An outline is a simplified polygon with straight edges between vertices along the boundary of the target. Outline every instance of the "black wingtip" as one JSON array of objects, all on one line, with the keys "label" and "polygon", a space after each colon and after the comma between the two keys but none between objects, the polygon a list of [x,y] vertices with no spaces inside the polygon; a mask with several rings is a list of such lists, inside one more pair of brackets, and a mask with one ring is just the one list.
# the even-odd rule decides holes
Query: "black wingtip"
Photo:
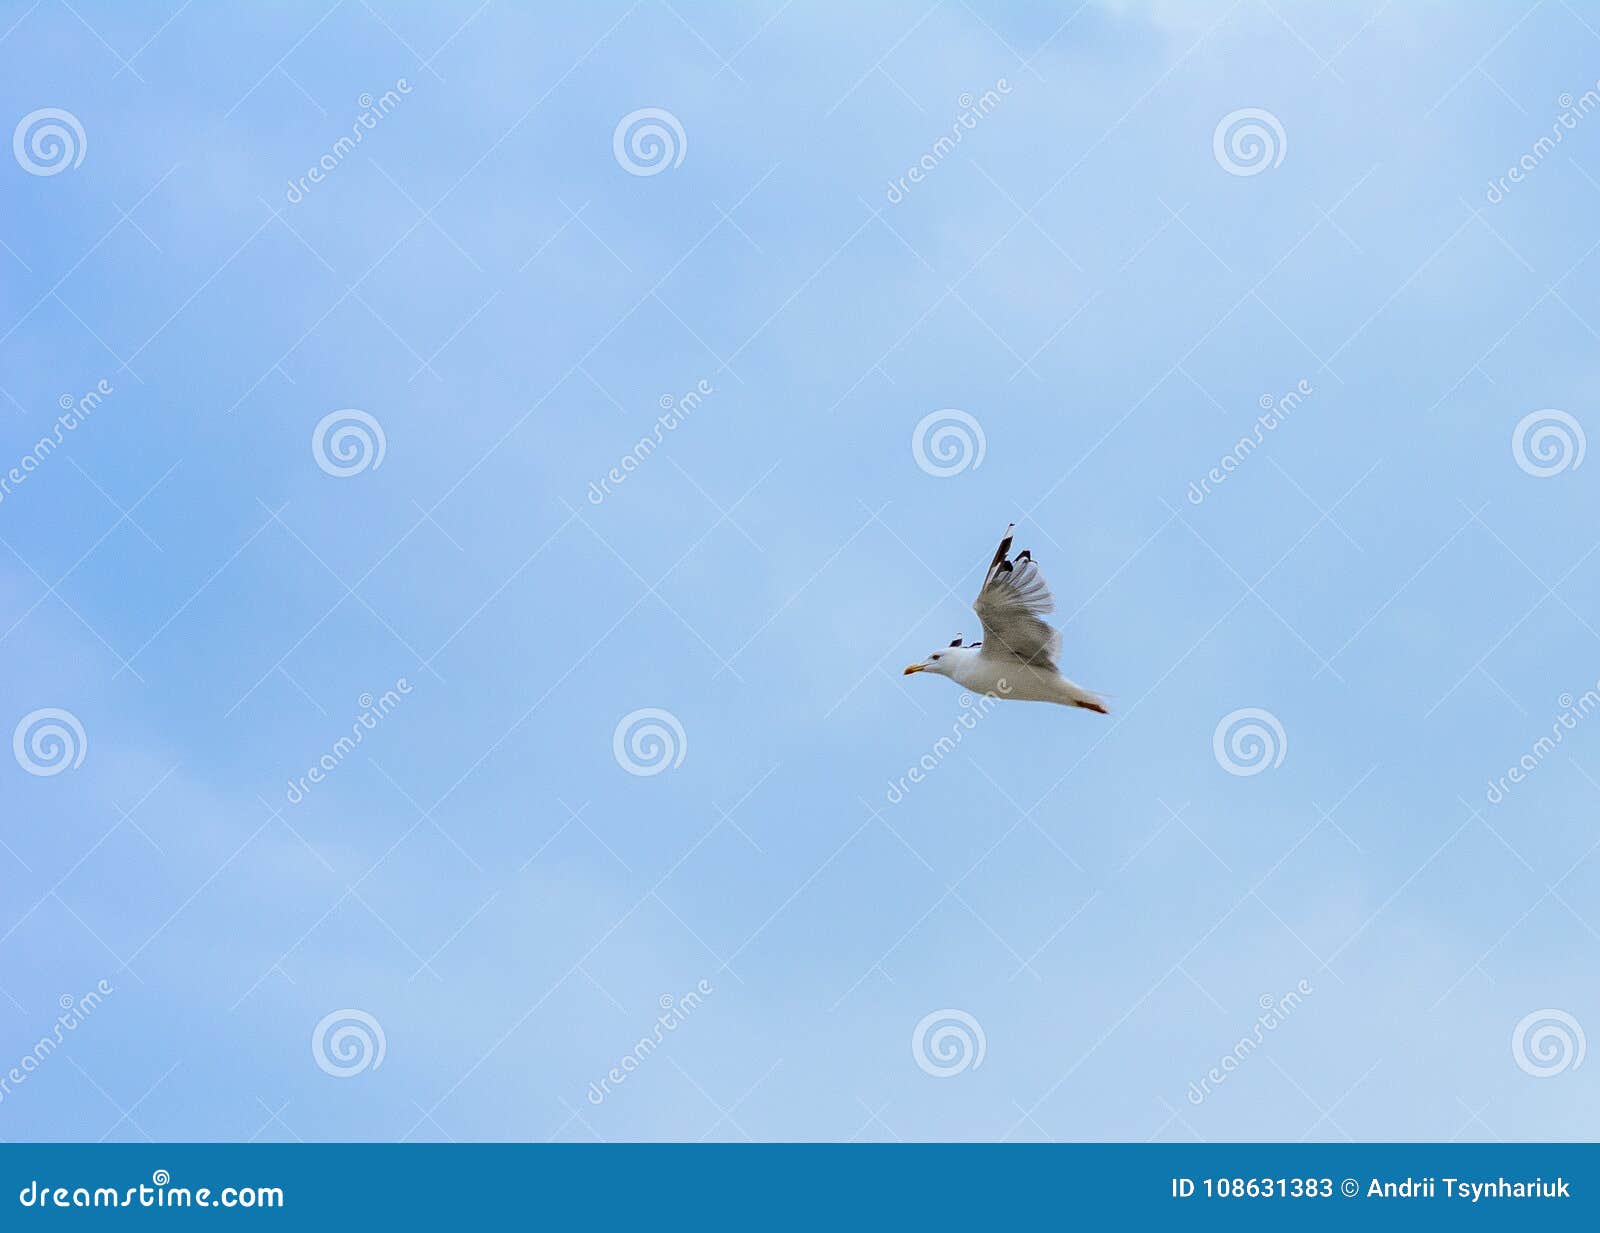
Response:
[{"label": "black wingtip", "polygon": [[1009,564],[1006,559],[1012,545],[1014,524],[1008,524],[1006,533],[1002,539],[991,562],[990,574],[1004,566],[1009,568]]}]

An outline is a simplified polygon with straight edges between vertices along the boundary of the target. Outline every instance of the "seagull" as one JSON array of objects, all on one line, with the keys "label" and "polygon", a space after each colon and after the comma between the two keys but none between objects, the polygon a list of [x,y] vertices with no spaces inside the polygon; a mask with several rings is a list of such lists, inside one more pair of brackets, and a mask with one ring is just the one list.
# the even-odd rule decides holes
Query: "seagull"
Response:
[{"label": "seagull", "polygon": [[1062,635],[1042,618],[1056,607],[1051,592],[1029,550],[1023,550],[1014,561],[1008,556],[1013,540],[1014,523],[1009,525],[996,551],[973,607],[983,627],[983,640],[964,647],[960,636],[922,662],[904,668],[904,675],[927,672],[951,678],[964,688],[1006,699],[1050,702],[1108,714],[1103,700],[1061,675],[1057,666]]}]

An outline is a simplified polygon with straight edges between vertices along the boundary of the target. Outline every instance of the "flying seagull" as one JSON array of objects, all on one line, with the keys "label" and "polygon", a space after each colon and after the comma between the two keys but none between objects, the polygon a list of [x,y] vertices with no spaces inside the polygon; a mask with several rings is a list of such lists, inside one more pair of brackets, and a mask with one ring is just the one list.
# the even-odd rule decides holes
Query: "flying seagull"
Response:
[{"label": "flying seagull", "polygon": [[1009,558],[1014,527],[1011,523],[997,549],[973,608],[982,622],[983,641],[964,647],[960,637],[922,662],[906,667],[903,674],[929,672],[949,677],[967,689],[1008,699],[1053,702],[1106,714],[1108,710],[1100,698],[1061,675],[1057,666],[1061,643],[1061,634],[1042,618],[1054,610],[1054,598],[1029,550],[1023,550],[1014,561]]}]

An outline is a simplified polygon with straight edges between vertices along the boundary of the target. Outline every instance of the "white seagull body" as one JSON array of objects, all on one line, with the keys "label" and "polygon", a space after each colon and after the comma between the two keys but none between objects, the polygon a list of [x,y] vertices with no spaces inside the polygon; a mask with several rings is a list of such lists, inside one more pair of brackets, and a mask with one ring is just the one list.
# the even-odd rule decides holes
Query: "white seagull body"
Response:
[{"label": "white seagull body", "polygon": [[1063,676],[1057,666],[1062,636],[1042,618],[1054,610],[1054,600],[1039,568],[1026,549],[1013,562],[1008,555],[1012,542],[1013,523],[998,547],[974,605],[985,635],[979,644],[962,647],[960,639],[904,670],[906,675],[924,671],[949,677],[967,689],[1004,699],[1051,702],[1106,714],[1107,708],[1099,697]]}]

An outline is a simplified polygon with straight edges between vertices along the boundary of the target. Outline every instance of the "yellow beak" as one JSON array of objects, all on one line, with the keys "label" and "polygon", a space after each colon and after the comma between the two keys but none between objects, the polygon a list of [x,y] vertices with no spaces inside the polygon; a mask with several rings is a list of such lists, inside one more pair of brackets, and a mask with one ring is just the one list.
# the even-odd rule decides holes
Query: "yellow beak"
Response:
[{"label": "yellow beak", "polygon": [[925,666],[921,664],[914,664],[904,668],[903,675],[909,675],[920,672],[925,671]]}]

